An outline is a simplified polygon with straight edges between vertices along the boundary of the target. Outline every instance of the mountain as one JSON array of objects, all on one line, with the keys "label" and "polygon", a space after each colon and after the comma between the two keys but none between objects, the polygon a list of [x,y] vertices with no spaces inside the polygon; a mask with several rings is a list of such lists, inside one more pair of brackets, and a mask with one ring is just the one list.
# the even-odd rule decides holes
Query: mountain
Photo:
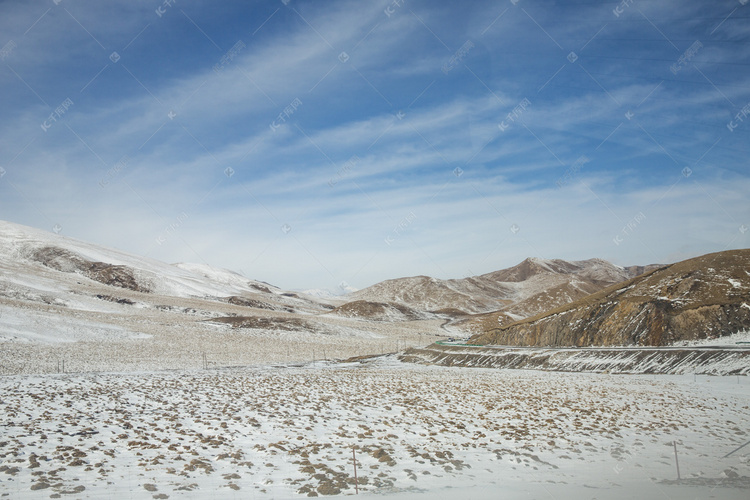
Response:
[{"label": "mountain", "polygon": [[[0,221],[0,374],[14,366],[20,370],[35,366],[40,359],[79,358],[92,366],[92,359],[101,358],[96,367],[106,370],[115,358],[120,362],[142,358],[161,366],[183,367],[186,359],[198,364],[200,358],[196,351],[214,353],[215,358],[230,359],[235,364],[284,359],[313,359],[315,352],[347,357],[384,349],[383,340],[393,335],[403,338],[420,339],[429,330],[439,331],[437,320],[425,325],[421,315],[400,316],[401,323],[386,327],[362,322],[360,318],[326,314],[345,302],[337,298],[320,298],[283,290],[264,282],[247,278],[237,273],[203,264],[186,263],[170,264],[21,225]],[[77,342],[92,346],[99,358],[71,345]],[[284,335],[289,345],[279,342],[279,335]]]},{"label": "mountain", "polygon": [[750,328],[750,250],[736,250],[710,254],[650,270],[639,276],[606,288],[586,297],[522,320],[498,326],[493,325],[471,339],[473,343],[490,344],[544,346],[603,346],[626,345],[663,346],[683,341],[691,341],[728,335]]},{"label": "mountain", "polygon": [[13,274],[34,274],[37,278],[59,284],[63,289],[67,289],[63,281],[48,278],[66,275],[70,278],[75,276],[118,288],[139,292],[185,298],[192,297],[226,296],[247,293],[281,294],[280,290],[265,283],[248,279],[229,271],[198,264],[184,264],[170,265],[162,262],[91,244],[67,237],[28,227],[0,221],[0,257],[3,263],[3,277],[11,280]]},{"label": "mountain", "polygon": [[632,278],[641,268],[621,268],[599,258],[581,261],[548,260],[530,257],[514,267],[482,275],[460,279],[443,280],[422,276],[388,280],[348,295],[351,301],[393,304],[424,312],[442,313],[455,317],[462,317],[464,325],[470,328],[487,323],[495,325],[499,322],[514,321],[578,299],[616,283]]}]

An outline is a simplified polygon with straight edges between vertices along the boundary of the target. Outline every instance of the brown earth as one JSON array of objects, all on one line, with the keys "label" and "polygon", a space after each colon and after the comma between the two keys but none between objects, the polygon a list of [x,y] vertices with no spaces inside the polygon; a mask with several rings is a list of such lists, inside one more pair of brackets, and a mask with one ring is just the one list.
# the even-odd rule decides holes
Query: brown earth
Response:
[{"label": "brown earth", "polygon": [[221,317],[212,319],[209,321],[228,324],[235,328],[261,329],[283,331],[310,331],[314,330],[313,326],[309,323],[303,320],[296,318],[251,316],[235,316],[231,317]]},{"label": "brown earth", "polygon": [[150,292],[149,287],[137,281],[132,269],[126,266],[90,261],[73,252],[60,248],[48,246],[36,249],[32,253],[31,258],[47,267],[61,272],[82,274],[88,278],[103,284],[140,292]]},{"label": "brown earth", "polygon": [[483,332],[471,339],[474,343],[522,346],[590,346],[632,345],[655,346],[669,345],[678,341],[720,337],[750,328],[750,250],[737,250],[710,254],[652,270],[642,275],[612,286],[578,300],[522,320],[499,326],[485,325]]},{"label": "brown earth", "polygon": [[359,318],[377,321],[391,321],[395,320],[406,321],[411,321],[424,319],[424,315],[402,304],[373,302],[362,300],[349,302],[332,310],[331,314],[352,318]]},{"label": "brown earth", "polygon": [[228,303],[235,305],[254,308],[259,309],[274,310],[277,308],[272,305],[265,302],[253,299],[237,296],[230,296],[227,300]]}]

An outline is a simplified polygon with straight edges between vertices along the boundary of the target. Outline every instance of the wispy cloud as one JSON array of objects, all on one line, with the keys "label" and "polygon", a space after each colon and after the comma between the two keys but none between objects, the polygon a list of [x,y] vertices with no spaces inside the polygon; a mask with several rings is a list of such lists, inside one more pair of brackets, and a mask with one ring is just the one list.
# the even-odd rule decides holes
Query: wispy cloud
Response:
[{"label": "wispy cloud", "polygon": [[700,2],[632,2],[619,14],[613,5],[560,5],[550,2],[472,2],[458,6],[425,2],[363,4],[345,1],[320,4],[304,1],[173,5],[159,16],[151,3],[63,2],[46,5],[7,1],[0,8],[1,84],[7,105],[0,123],[0,217],[48,229],[59,223],[62,233],[170,261],[204,261],[290,288],[334,287],[342,280],[359,287],[402,275],[429,274],[446,278],[492,271],[532,255],[576,259],[598,256],[624,264],[663,262],[723,248],[747,247],[750,210],[743,196],[747,192],[746,145],[750,130],[747,29],[741,21],[750,7],[728,1],[709,8]]}]

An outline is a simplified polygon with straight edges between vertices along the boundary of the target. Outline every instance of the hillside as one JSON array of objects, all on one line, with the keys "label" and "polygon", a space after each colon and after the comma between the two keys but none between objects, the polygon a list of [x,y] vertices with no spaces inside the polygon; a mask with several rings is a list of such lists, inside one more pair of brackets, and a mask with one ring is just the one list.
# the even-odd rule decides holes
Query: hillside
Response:
[{"label": "hillside", "polygon": [[0,374],[55,371],[63,360],[69,370],[123,370],[197,367],[208,364],[233,365],[280,361],[305,361],[323,357],[348,357],[394,350],[396,342],[422,344],[426,333],[441,334],[439,319],[428,320],[417,314],[402,317],[396,326],[328,313],[343,302],[288,292],[258,280],[249,279],[234,272],[205,265],[185,263],[173,265],[24,226],[0,221]]},{"label": "hillside", "polygon": [[330,314],[345,317],[373,321],[411,321],[430,318],[435,316],[426,313],[417,311],[400,304],[371,302],[367,301],[353,301],[342,305],[332,310]]},{"label": "hillside", "polygon": [[472,338],[472,343],[520,346],[603,346],[626,345],[661,346],[677,342],[719,337],[750,328],[750,250],[737,250],[710,254],[648,271],[642,275],[604,289],[584,298],[519,321],[490,328]]},{"label": "hillside", "polygon": [[576,300],[611,285],[631,278],[644,268],[640,267],[622,268],[600,259],[593,259],[581,261],[548,260],[530,257],[514,267],[482,275],[460,279],[443,280],[422,276],[388,280],[351,294],[347,296],[351,301],[396,304],[418,311],[443,313],[455,318],[460,317],[464,326],[469,328],[487,323],[494,326],[501,322],[512,322]]},{"label": "hillside", "polygon": [[233,272],[200,264],[183,264],[171,265],[159,261],[96,245],[29,227],[0,221],[0,254],[3,264],[3,278],[12,280],[14,276],[33,275],[35,279],[58,283],[62,290],[67,290],[63,276],[83,278],[102,284],[133,291],[176,297],[216,297],[252,293],[280,295],[281,290],[265,283],[245,278]]}]

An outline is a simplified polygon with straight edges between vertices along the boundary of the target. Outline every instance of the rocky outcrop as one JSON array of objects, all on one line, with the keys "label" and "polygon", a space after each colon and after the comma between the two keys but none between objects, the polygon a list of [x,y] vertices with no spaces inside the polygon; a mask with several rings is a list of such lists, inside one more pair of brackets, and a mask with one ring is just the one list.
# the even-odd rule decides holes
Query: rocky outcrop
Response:
[{"label": "rocky outcrop", "polygon": [[47,246],[32,250],[31,259],[59,272],[78,273],[102,284],[142,292],[149,292],[149,286],[139,282],[132,268],[122,265],[117,265],[101,262],[90,261],[75,253],[61,248]]},{"label": "rocky outcrop", "polygon": [[512,348],[440,345],[434,344],[423,348],[411,348],[400,354],[399,359],[405,362],[432,365],[503,369],[526,369],[552,371],[639,374],[750,375],[750,349],[725,347],[717,348],[609,348],[575,349],[535,348]]},{"label": "rocky outcrop", "polygon": [[306,331],[313,331],[314,327],[308,322],[302,319],[291,317],[276,317],[254,316],[231,316],[229,317],[220,317],[209,320],[211,322],[231,325],[233,328],[248,329],[262,329],[276,331],[289,331],[293,332]]},{"label": "rocky outcrop", "polygon": [[750,250],[738,250],[711,254],[660,268],[550,311],[519,321],[486,329],[483,333],[472,338],[473,343],[519,346],[601,346],[624,345],[658,346],[669,345],[678,341],[720,337],[750,328]]}]

